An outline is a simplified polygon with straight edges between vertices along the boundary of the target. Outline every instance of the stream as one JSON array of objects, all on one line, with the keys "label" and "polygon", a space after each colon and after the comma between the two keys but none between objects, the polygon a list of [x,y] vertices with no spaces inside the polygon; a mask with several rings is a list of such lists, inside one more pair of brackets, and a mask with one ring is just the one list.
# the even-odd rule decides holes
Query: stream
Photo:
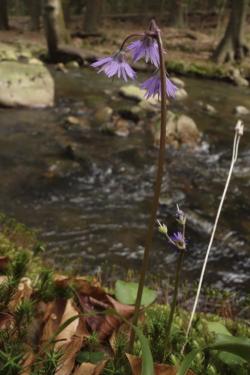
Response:
[{"label": "stream", "polygon": [[[120,98],[117,92],[122,83],[118,81],[109,81],[104,77],[86,69],[73,69],[67,74],[53,70],[56,84],[56,107],[47,109],[14,109],[0,108],[0,143],[1,193],[0,210],[39,231],[40,237],[46,244],[45,258],[62,269],[84,273],[126,273],[128,269],[139,270],[143,252],[143,243],[149,215],[157,151],[147,130],[139,123],[128,137],[114,136],[101,131],[94,117],[94,111],[103,106],[110,106],[115,110],[131,105],[131,101]],[[212,224],[214,220],[230,164],[235,125],[237,118],[233,111],[236,105],[250,106],[250,89],[230,85],[222,82],[184,78],[189,97],[182,102],[171,104],[171,110],[186,114],[193,118],[203,134],[202,147],[192,152],[184,147],[178,150],[168,148],[166,154],[166,166],[158,218],[168,224],[170,232],[176,231],[177,227],[174,218],[177,202],[188,215],[187,230],[188,247],[182,274],[191,282],[197,281],[208,242]],[[239,157],[222,213],[208,265],[205,282],[213,287],[239,291],[244,294],[250,291],[250,167],[249,130],[250,116],[244,116],[245,132],[240,145]],[[172,276],[177,254],[156,230],[150,260],[150,273],[153,277],[167,279]],[[66,116],[77,116],[85,120],[81,130],[74,130],[74,126],[65,126]],[[78,147],[77,161],[67,156],[67,145],[71,141]],[[199,101],[210,104],[216,109],[216,114],[209,114],[199,105]],[[55,177],[53,173],[61,160],[65,165],[63,174]]]}]

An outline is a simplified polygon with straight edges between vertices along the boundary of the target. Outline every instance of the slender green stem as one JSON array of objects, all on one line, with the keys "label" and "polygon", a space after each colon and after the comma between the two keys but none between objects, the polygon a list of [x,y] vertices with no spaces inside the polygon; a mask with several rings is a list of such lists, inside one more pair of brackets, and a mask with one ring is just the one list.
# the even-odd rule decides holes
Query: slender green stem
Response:
[{"label": "slender green stem", "polygon": [[184,256],[184,250],[178,250],[180,251],[177,263],[175,279],[174,291],[173,300],[172,300],[170,312],[165,332],[165,341],[164,360],[165,360],[169,349],[170,337],[171,329],[175,311],[177,303],[178,293],[180,278],[181,271],[183,258]]},{"label": "slender green stem", "polygon": [[[166,100],[167,102],[166,91],[166,73],[164,57],[163,50],[163,46],[160,31],[155,23],[154,24],[155,37],[157,41],[159,49],[160,61],[161,92],[161,125],[160,144],[158,158],[158,165],[156,178],[155,182],[154,193],[150,217],[147,230],[145,242],[144,255],[142,263],[141,271],[135,306],[135,311],[133,319],[133,324],[137,326],[141,304],[142,297],[145,280],[146,273],[148,266],[149,259],[149,255],[153,237],[154,226],[156,221],[157,213],[161,189],[164,166],[165,150],[166,131],[167,109]],[[134,330],[131,330],[129,344],[128,348],[128,352],[132,353],[135,337]]]}]

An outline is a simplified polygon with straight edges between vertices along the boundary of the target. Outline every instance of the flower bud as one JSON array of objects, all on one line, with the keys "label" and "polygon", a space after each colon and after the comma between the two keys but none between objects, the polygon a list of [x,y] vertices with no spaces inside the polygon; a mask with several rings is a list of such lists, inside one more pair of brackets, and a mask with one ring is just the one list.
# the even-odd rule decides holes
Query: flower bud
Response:
[{"label": "flower bud", "polygon": [[168,231],[168,229],[166,225],[165,224],[161,224],[159,220],[158,221],[159,228],[158,229],[160,233],[167,235]]},{"label": "flower bud", "polygon": [[186,221],[186,217],[185,213],[181,210],[180,209],[178,205],[177,206],[176,217],[177,223],[178,221],[181,225],[185,225]]}]

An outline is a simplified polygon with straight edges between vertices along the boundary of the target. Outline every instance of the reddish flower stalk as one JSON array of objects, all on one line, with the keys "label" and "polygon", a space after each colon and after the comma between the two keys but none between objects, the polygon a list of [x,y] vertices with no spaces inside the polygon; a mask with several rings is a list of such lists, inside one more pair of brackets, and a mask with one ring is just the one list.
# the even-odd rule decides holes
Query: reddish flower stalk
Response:
[{"label": "reddish flower stalk", "polygon": [[[158,45],[160,61],[161,95],[161,124],[160,145],[159,149],[157,171],[154,190],[154,193],[151,211],[145,242],[144,254],[141,271],[135,307],[135,311],[132,323],[137,327],[141,304],[144,285],[145,283],[145,278],[148,267],[150,250],[152,243],[154,227],[156,220],[161,189],[164,166],[166,131],[167,111],[167,107],[166,72],[164,57],[164,51],[160,31],[154,20],[150,23],[150,31],[156,40]],[[134,344],[135,336],[134,330],[131,330],[128,352],[132,352]]]}]

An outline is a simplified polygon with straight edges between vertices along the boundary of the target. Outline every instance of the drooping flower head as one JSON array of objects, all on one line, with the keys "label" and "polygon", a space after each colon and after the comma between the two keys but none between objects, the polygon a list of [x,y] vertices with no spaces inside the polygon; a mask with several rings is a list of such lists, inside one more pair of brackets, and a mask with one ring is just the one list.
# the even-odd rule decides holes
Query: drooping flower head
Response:
[{"label": "drooping flower head", "polygon": [[175,233],[169,237],[171,243],[179,249],[181,250],[185,250],[186,248],[186,241],[182,233],[181,232],[177,232]]},{"label": "drooping flower head", "polygon": [[126,81],[127,81],[129,77],[131,79],[135,79],[136,73],[126,61],[125,59],[125,55],[124,51],[118,51],[117,53],[112,56],[101,58],[94,62],[94,63],[90,65],[95,68],[99,68],[98,73],[103,72],[110,78],[115,76],[117,74],[118,78],[122,78]]},{"label": "drooping flower head", "polygon": [[145,34],[142,38],[131,43],[127,48],[128,51],[132,53],[132,57],[135,62],[141,59],[141,58],[145,58],[146,63],[150,62],[156,67],[158,68],[160,64],[159,50],[157,42],[154,38],[150,36]]},{"label": "drooping flower head", "polygon": [[[161,79],[159,74],[156,74],[150,78],[143,83],[141,84],[141,88],[146,90],[146,92],[145,96],[148,100],[148,98],[158,96],[158,100],[161,96]],[[171,81],[167,76],[166,79],[166,88],[167,96],[170,97],[174,98],[176,94],[177,88]]]}]

